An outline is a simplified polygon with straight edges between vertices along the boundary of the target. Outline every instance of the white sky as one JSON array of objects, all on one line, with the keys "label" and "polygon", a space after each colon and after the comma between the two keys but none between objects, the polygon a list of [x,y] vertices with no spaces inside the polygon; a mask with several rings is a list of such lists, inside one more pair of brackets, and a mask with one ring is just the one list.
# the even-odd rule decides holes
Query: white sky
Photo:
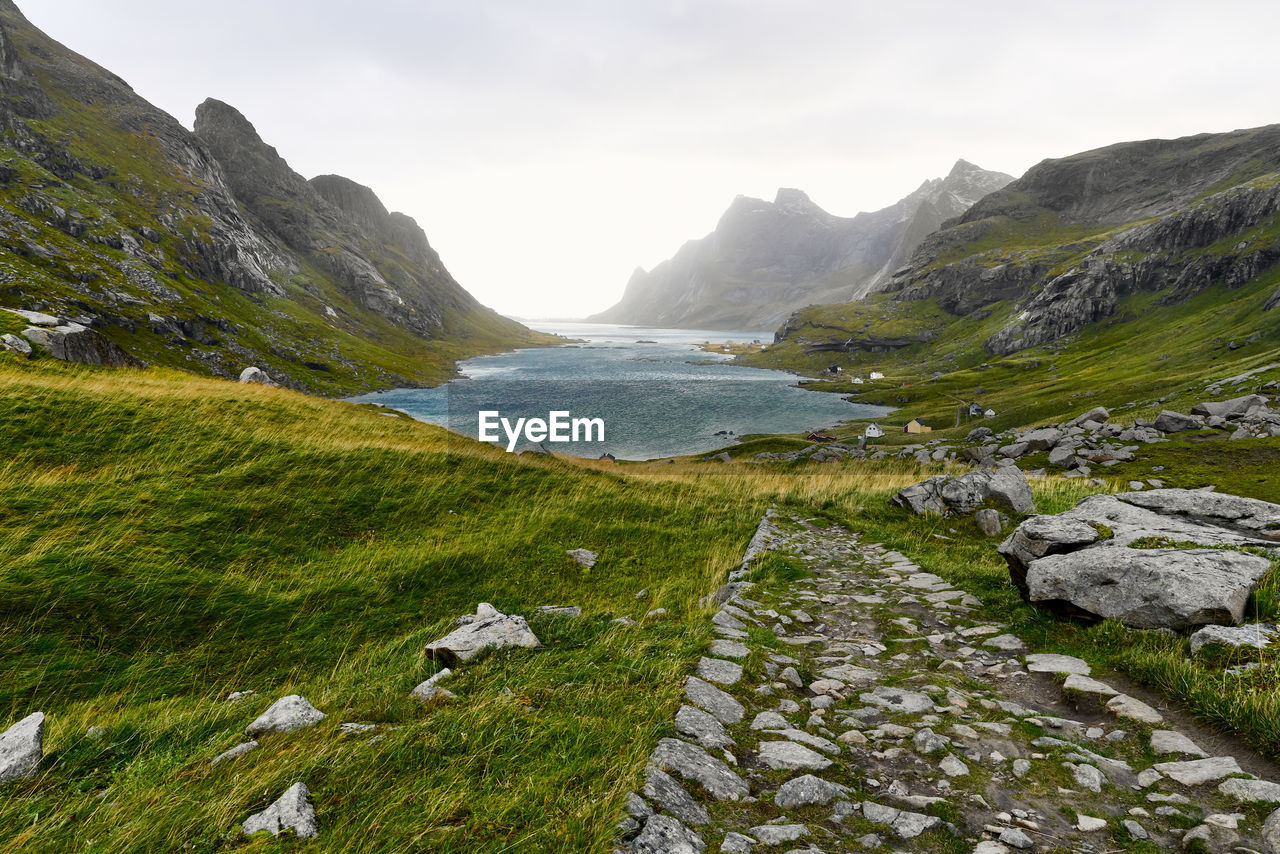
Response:
[{"label": "white sky", "polygon": [[371,186],[389,207],[415,216],[455,277],[487,305],[521,317],[584,316],[614,303],[635,266],[653,267],[689,239],[707,234],[735,195],[771,198],[779,186],[800,187],[829,212],[846,216],[891,204],[928,178],[945,174],[958,157],[1017,176],[1038,161],[1120,141],[1250,127],[1280,121],[1275,81],[1280,80],[1280,4],[1273,2],[933,2],[838,0],[368,0],[359,3],[328,0],[17,0],[24,13],[51,36],[124,77],[139,93],[190,126],[196,104],[210,95],[234,105],[304,177],[334,172]]}]

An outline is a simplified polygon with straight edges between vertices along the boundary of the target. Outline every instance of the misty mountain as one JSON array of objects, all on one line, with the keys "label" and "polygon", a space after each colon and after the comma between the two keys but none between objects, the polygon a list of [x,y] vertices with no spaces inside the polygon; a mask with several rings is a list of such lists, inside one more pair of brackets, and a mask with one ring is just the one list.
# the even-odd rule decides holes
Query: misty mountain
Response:
[{"label": "misty mountain", "polygon": [[685,244],[673,257],[649,271],[635,271],[619,304],[588,319],[595,321],[673,327],[724,329],[773,329],[799,307],[815,303],[849,301],[873,291],[903,264],[926,236],[988,194],[1013,181],[1012,177],[959,160],[946,177],[928,180],[900,201],[879,211],[844,218],[826,212],[799,189],[780,189],[772,203],[742,195],[735,199],[709,236]]}]

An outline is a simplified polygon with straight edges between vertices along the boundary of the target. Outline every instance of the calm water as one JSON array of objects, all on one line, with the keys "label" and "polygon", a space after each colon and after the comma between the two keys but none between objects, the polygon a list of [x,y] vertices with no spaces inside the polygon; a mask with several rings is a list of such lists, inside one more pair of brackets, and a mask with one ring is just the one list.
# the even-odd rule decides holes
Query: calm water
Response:
[{"label": "calm water", "polygon": [[[518,417],[546,419],[551,410],[568,410],[573,418],[602,418],[605,441],[547,445],[556,452],[596,458],[607,451],[620,459],[648,459],[705,452],[730,444],[734,437],[750,433],[792,433],[832,426],[842,421],[877,417],[888,409],[845,402],[840,396],[796,389],[794,374],[719,364],[729,357],[698,351],[696,342],[771,340],[771,333],[656,329],[598,324],[534,322],[529,326],[586,341],[557,348],[530,349],[460,362],[463,377],[434,389],[400,389],[353,398],[358,402],[375,402],[476,438],[480,410],[496,410],[513,425]],[[497,429],[505,447],[507,434]]]}]

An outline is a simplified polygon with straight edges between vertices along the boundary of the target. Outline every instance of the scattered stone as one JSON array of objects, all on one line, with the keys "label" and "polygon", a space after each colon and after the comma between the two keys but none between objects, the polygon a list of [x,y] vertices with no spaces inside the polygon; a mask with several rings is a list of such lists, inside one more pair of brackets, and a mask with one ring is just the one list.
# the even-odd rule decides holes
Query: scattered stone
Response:
[{"label": "scattered stone", "polygon": [[939,764],[939,768],[947,777],[951,778],[969,775],[970,771],[967,765],[954,756],[949,754]]},{"label": "scattered stone", "polygon": [[486,603],[480,603],[474,618],[447,635],[427,645],[424,652],[451,667],[470,660],[484,650],[494,648],[514,647],[533,648],[540,646],[540,642],[529,627],[524,617],[516,615],[506,615]]},{"label": "scattered stone", "polygon": [[656,813],[647,819],[641,833],[629,843],[626,850],[632,854],[698,854],[706,849],[705,843],[699,835],[692,831],[675,818],[664,814]]},{"label": "scattered stone", "polygon": [[1020,652],[1026,649],[1026,644],[1019,638],[1010,634],[1001,634],[982,642],[982,646],[1005,652]]},{"label": "scattered stone", "polygon": [[1097,793],[1101,792],[1106,779],[1099,769],[1091,765],[1065,763],[1070,770],[1076,784],[1092,792]]},{"label": "scattered stone", "polygon": [[1104,829],[1107,825],[1106,819],[1088,816],[1083,814],[1077,813],[1077,829],[1082,832],[1093,832]]},{"label": "scattered stone", "polygon": [[1141,841],[1150,839],[1150,835],[1142,825],[1131,819],[1126,819],[1121,822],[1124,828],[1133,839]]},{"label": "scattered stone", "polygon": [[827,781],[813,775],[806,774],[787,781],[778,790],[774,798],[775,805],[782,810],[789,810],[812,805],[825,805],[847,793],[849,789],[845,786]]},{"label": "scattered stone", "polygon": [[718,749],[732,746],[735,742],[727,733],[723,725],[716,717],[701,709],[683,704],[676,715],[676,730],[682,734],[695,739],[704,747],[710,749]]},{"label": "scattered stone", "polygon": [[246,754],[255,750],[259,747],[259,742],[252,740],[236,746],[218,755],[210,762],[211,766],[216,766],[230,760]]},{"label": "scattered stone", "polygon": [[809,829],[803,824],[782,824],[780,825],[761,825],[750,828],[749,834],[761,844],[768,846],[773,846],[788,842],[792,842],[809,835]]},{"label": "scattered stone", "polygon": [[1273,625],[1261,623],[1256,623],[1232,627],[1217,625],[1204,626],[1190,636],[1190,648],[1193,655],[1206,646],[1219,645],[1233,648],[1248,647],[1265,650],[1280,633],[1280,629]]},{"label": "scattered stone", "polygon": [[710,651],[711,655],[723,658],[746,658],[750,653],[750,649],[744,644],[730,640],[718,639],[713,641]]},{"label": "scattered stone", "polygon": [[45,714],[36,712],[18,721],[0,734],[0,784],[15,780],[34,776],[43,756],[43,740],[45,724]]},{"label": "scattered stone", "polygon": [[1201,757],[1208,757],[1207,753],[1184,734],[1171,730],[1161,730],[1151,733],[1150,746],[1153,752],[1157,754],[1177,754]]},{"label": "scattered stone", "polygon": [[649,759],[651,765],[665,771],[675,773],[692,782],[696,782],[716,799],[737,801],[749,794],[749,786],[722,761],[713,757],[703,748],[673,738],[662,738]]},{"label": "scattered stone", "polygon": [[554,606],[544,605],[537,608],[538,613],[550,616],[555,616],[576,618],[581,616],[582,610],[580,606]]},{"label": "scattered stone", "polygon": [[738,663],[716,658],[702,657],[698,665],[698,676],[705,680],[725,685],[732,685],[740,681],[744,668]]},{"label": "scattered stone", "polygon": [[1220,756],[1211,758],[1178,762],[1159,763],[1152,766],[1154,770],[1184,785],[1190,786],[1199,785],[1220,780],[1234,774],[1244,774],[1233,756]]},{"label": "scattered stone", "polygon": [[1063,685],[1063,690],[1106,697],[1116,696],[1119,692],[1107,684],[1083,675],[1073,673],[1068,675]]},{"label": "scattered stone", "polygon": [[720,849],[721,854],[750,854],[754,849],[755,840],[748,836],[734,832],[729,832],[725,836]]},{"label": "scattered stone", "polygon": [[1280,784],[1264,780],[1234,778],[1230,778],[1223,781],[1218,787],[1219,792],[1227,796],[1243,802],[1280,803]]},{"label": "scattered stone", "polygon": [[589,569],[595,566],[599,558],[599,554],[584,548],[575,549],[565,551],[574,561]]},{"label": "scattered stone", "polygon": [[1018,828],[1007,828],[999,834],[999,841],[1004,844],[1019,849],[1031,849],[1034,845],[1033,840],[1022,830]]},{"label": "scattered stone", "polygon": [[250,836],[264,830],[277,837],[283,830],[293,830],[297,837],[305,839],[316,837],[318,833],[314,808],[309,799],[309,791],[304,783],[298,782],[289,787],[280,798],[262,812],[253,815],[243,823],[243,834]]},{"label": "scattered stone", "polygon": [[809,748],[791,741],[778,741],[776,742],[764,742],[759,747],[759,758],[765,765],[774,770],[823,770],[831,766],[832,762]]},{"label": "scattered stone", "polygon": [[260,384],[268,386],[276,386],[275,381],[263,370],[255,366],[246,367],[239,375],[239,382],[247,384]]},{"label": "scattered stone", "polygon": [[1072,674],[1087,676],[1091,673],[1091,668],[1087,663],[1077,657],[1051,653],[1040,653],[1026,656],[1026,668],[1031,672],[1059,674]]},{"label": "scattered stone", "polygon": [[1106,708],[1116,715],[1150,725],[1158,725],[1164,722],[1163,716],[1156,710],[1150,706],[1128,695],[1118,694],[1106,703]]},{"label": "scattered stone", "polygon": [[740,722],[745,714],[745,708],[729,694],[695,676],[691,676],[686,679],[685,692],[690,701],[709,712],[723,723],[732,725]]},{"label": "scattered stone", "polygon": [[317,709],[301,695],[288,695],[278,700],[245,728],[245,734],[252,737],[270,733],[286,733],[315,725],[326,719],[327,715]]},{"label": "scattered stone", "polygon": [[647,771],[647,778],[643,791],[644,795],[683,823],[697,826],[710,823],[710,817],[705,808],[698,804],[678,782],[668,774],[658,768],[650,767]]},{"label": "scattered stone", "polygon": [[859,699],[863,702],[894,712],[916,714],[933,710],[935,705],[930,698],[923,694],[892,687],[878,686],[872,692],[859,694]]}]

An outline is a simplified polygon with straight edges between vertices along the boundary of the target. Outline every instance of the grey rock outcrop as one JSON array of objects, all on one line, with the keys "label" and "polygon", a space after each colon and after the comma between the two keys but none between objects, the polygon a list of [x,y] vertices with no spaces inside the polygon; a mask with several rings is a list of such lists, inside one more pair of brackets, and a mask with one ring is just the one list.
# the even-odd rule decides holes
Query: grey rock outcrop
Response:
[{"label": "grey rock outcrop", "polygon": [[707,849],[705,843],[700,836],[686,827],[677,818],[659,813],[649,817],[639,835],[629,843],[626,849],[631,854],[699,854]]},{"label": "grey rock outcrop", "polygon": [[260,368],[253,366],[245,368],[239,375],[239,382],[247,384],[260,384],[270,386],[275,386],[276,384],[268,374]]},{"label": "grey rock outcrop", "polygon": [[0,784],[34,775],[43,757],[43,741],[45,722],[45,717],[43,713],[36,712],[18,721],[0,734]]},{"label": "grey rock outcrop", "polygon": [[252,737],[269,733],[286,733],[315,725],[326,719],[327,715],[317,709],[301,695],[288,695],[277,700],[261,715],[245,728],[245,734]]},{"label": "grey rock outcrop", "polygon": [[652,766],[664,771],[677,774],[689,781],[697,783],[716,799],[737,801],[749,794],[749,786],[728,765],[712,756],[705,749],[677,739],[665,738],[660,740],[649,760]]},{"label": "grey rock outcrop", "polygon": [[893,503],[918,514],[955,512],[966,515],[972,514],[986,504],[994,504],[1019,514],[1034,513],[1034,498],[1025,474],[1015,466],[1008,465],[992,470],[979,469],[959,476],[938,475],[903,489],[892,498]]},{"label": "grey rock outcrop", "polygon": [[1231,648],[1250,647],[1256,649],[1266,649],[1280,634],[1280,628],[1269,624],[1256,623],[1247,625],[1235,626],[1208,625],[1193,633],[1190,638],[1190,650],[1194,654],[1206,647],[1219,646]]},{"label": "grey rock outcrop", "polygon": [[143,363],[101,334],[81,324],[69,322],[52,328],[35,326],[24,329],[21,335],[31,343],[40,347],[56,359],[90,365],[116,367],[141,367]]},{"label": "grey rock outcrop", "polygon": [[[1255,555],[1213,546],[1257,546],[1280,549],[1275,541],[1261,536],[1280,515],[1280,506],[1207,491],[1152,490],[1114,495],[1091,496],[1066,513],[1026,520],[998,547],[1009,566],[1012,579],[1029,602],[1097,618],[1113,618],[1138,628],[1167,628],[1183,631],[1214,623],[1239,623],[1248,597],[1271,561]],[[1189,543],[1203,548],[1133,548],[1136,543],[1177,546]]]},{"label": "grey rock outcrop", "polygon": [[277,836],[285,830],[292,830],[298,838],[306,839],[318,836],[314,807],[310,801],[310,794],[306,785],[299,781],[288,788],[279,798],[264,811],[251,816],[243,823],[243,834],[249,836],[265,830],[273,836]]},{"label": "grey rock outcrop", "polygon": [[481,603],[474,618],[449,634],[425,646],[426,653],[450,667],[468,661],[486,649],[511,647],[534,648],[540,646],[540,642],[522,616],[502,614],[487,603]]}]

